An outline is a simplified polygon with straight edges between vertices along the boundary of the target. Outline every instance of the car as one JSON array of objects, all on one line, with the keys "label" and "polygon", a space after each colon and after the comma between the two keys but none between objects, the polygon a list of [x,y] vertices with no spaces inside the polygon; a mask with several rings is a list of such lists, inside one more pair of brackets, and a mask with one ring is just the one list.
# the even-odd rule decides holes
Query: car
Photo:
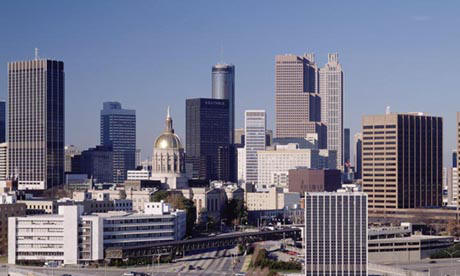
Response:
[{"label": "car", "polygon": [[200,266],[196,266],[196,270],[202,270],[204,269]]},{"label": "car", "polygon": [[61,274],[61,276],[73,276],[70,274]]},{"label": "car", "polygon": [[188,268],[188,270],[194,270],[195,268],[193,265],[189,265]]},{"label": "car", "polygon": [[438,263],[434,260],[430,260],[429,264],[430,263]]}]

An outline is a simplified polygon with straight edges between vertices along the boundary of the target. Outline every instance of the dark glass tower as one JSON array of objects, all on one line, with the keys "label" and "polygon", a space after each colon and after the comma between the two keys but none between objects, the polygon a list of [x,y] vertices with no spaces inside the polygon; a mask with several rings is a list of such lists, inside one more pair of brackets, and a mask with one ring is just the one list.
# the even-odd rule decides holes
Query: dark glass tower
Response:
[{"label": "dark glass tower", "polygon": [[348,128],[344,128],[344,142],[343,140],[344,148],[344,163],[346,164],[350,162],[350,129]]},{"label": "dark glass tower", "polygon": [[24,190],[43,190],[63,184],[64,166],[64,62],[37,58],[35,60],[14,62],[8,64],[8,90],[9,114],[8,149],[9,175],[18,178],[19,183],[18,188]]},{"label": "dark glass tower", "polygon": [[0,143],[4,143],[6,140],[6,105],[5,101],[0,101]]},{"label": "dark glass tower", "polygon": [[186,163],[192,164],[193,168],[193,177],[196,178],[212,180],[233,180],[236,173],[234,167],[230,163],[234,158],[231,156],[234,151],[231,146],[229,136],[229,100],[199,98],[195,99],[186,99]]},{"label": "dark glass tower", "polygon": [[229,138],[230,144],[234,144],[235,114],[235,66],[227,64],[217,64],[212,67],[212,99],[227,99],[229,102]]},{"label": "dark glass tower", "polygon": [[112,168],[113,172],[113,181],[116,183],[121,183],[126,180],[127,170],[131,170],[135,169],[136,139],[136,119],[135,110],[122,109],[120,102],[104,102],[100,117],[100,140],[102,145],[113,149],[113,164]]}]

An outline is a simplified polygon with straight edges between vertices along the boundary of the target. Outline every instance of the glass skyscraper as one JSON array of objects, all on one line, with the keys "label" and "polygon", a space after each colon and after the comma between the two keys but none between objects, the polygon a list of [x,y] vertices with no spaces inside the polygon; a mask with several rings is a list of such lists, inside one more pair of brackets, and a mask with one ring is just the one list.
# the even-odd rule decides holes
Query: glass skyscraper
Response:
[{"label": "glass skyscraper", "polygon": [[113,164],[112,168],[113,172],[113,181],[116,183],[122,183],[127,177],[127,170],[131,170],[135,169],[136,141],[136,117],[135,110],[122,109],[120,102],[104,102],[100,115],[100,141],[103,146],[111,147],[113,151]]},{"label": "glass skyscraper", "polygon": [[236,178],[236,169],[231,163],[233,150],[230,145],[229,132],[229,100],[222,99],[195,98],[197,99],[186,99],[186,163],[191,164],[193,168],[191,175],[195,178],[214,180],[231,180]]},{"label": "glass skyscraper", "polygon": [[43,190],[63,184],[64,174],[64,62],[38,58],[34,60],[13,62],[8,64],[8,99],[9,103],[8,142],[8,150],[9,176],[18,177],[19,190]]},{"label": "glass skyscraper", "polygon": [[235,114],[235,66],[227,64],[217,64],[212,67],[212,99],[225,99],[229,100],[229,134],[230,144],[234,144]]}]

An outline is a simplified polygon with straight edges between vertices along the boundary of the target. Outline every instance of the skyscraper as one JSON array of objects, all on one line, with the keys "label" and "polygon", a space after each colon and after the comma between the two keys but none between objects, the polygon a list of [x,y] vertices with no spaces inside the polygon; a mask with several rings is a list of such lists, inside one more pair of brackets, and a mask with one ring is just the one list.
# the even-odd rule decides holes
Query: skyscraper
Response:
[{"label": "skyscraper", "polygon": [[258,161],[257,151],[265,150],[266,144],[266,114],[265,110],[245,110],[245,149],[246,167],[245,171],[246,175],[246,182],[257,183],[258,177]]},{"label": "skyscraper", "polygon": [[320,192],[316,193],[305,193],[305,275],[334,275],[338,276],[353,275],[367,276],[367,244],[368,238],[367,229],[368,225],[367,196],[365,193],[350,192]]},{"label": "skyscraper", "polygon": [[6,140],[6,102],[4,101],[0,101],[0,143],[4,143]]},{"label": "skyscraper", "polygon": [[8,98],[9,106],[8,113],[9,117],[8,128],[8,151],[9,175],[18,177],[20,190],[44,190],[64,183],[64,62],[37,58],[35,60],[12,62],[8,64]]},{"label": "skyscraper", "polygon": [[229,138],[230,144],[234,144],[235,116],[235,66],[230,64],[217,64],[212,67],[212,99],[227,99],[229,102]]},{"label": "skyscraper", "polygon": [[344,131],[344,163],[350,162],[350,130],[349,128],[345,128]]},{"label": "skyscraper", "polygon": [[363,133],[359,132],[355,134],[354,139],[354,157],[355,175],[355,179],[361,179],[362,175],[362,134]]},{"label": "skyscraper", "polygon": [[[313,54],[305,54],[304,56],[288,55],[277,55],[275,59],[275,117],[276,131],[275,136],[278,138],[292,137],[305,138],[307,133],[313,133],[316,129],[316,122],[320,122],[321,116],[320,108],[321,108],[320,98],[318,94],[318,68],[315,63]],[[326,138],[320,136],[319,140]]]},{"label": "skyscraper", "polygon": [[387,209],[404,208],[442,207],[442,155],[443,151],[442,134],[442,118],[431,116],[421,113],[406,113],[402,114],[390,113],[392,114],[363,116],[362,122],[363,136],[363,145],[362,152],[363,160],[362,175],[363,191],[369,195],[369,209],[380,210]]},{"label": "skyscraper", "polygon": [[193,170],[191,175],[195,178],[214,180],[229,180],[227,179],[219,179],[219,176],[232,175],[232,179],[236,177],[236,167],[233,172],[218,172],[218,169],[226,169],[231,167],[223,163],[231,161],[223,157],[227,156],[222,148],[221,155],[219,160],[219,147],[230,147],[229,124],[229,100],[223,99],[195,98],[197,99],[186,99],[186,163],[192,164]]},{"label": "skyscraper", "polygon": [[[457,150],[453,150],[452,153],[452,168],[456,168],[457,167],[458,157]],[[458,126],[457,127],[458,129]]]},{"label": "skyscraper", "polygon": [[112,148],[113,152],[113,164],[112,168],[113,172],[113,181],[116,183],[123,183],[127,176],[127,170],[131,170],[135,169],[136,141],[136,117],[135,110],[123,109],[119,102],[103,102],[103,108],[100,113],[100,137],[101,145]]},{"label": "skyscraper", "polygon": [[343,71],[338,59],[338,53],[328,54],[328,63],[319,70],[319,94],[321,98],[321,121],[327,125],[327,148],[330,150],[337,150],[337,165],[344,165],[343,154]]}]

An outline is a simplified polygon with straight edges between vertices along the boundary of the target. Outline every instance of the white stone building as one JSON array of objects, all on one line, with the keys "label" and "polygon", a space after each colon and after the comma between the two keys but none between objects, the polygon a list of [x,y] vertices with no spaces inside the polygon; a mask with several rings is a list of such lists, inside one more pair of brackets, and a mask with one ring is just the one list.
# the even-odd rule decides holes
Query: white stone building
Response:
[{"label": "white stone building", "polygon": [[162,182],[167,189],[179,189],[188,187],[188,180],[185,174],[185,156],[184,149],[181,143],[179,136],[174,133],[173,123],[168,106],[167,118],[165,122],[166,126],[164,131],[156,140],[154,144],[152,163],[152,173],[150,179],[153,180],[158,180]]},{"label": "white stone building", "polygon": [[83,205],[59,206],[59,214],[38,215],[23,217],[9,217],[8,240],[8,264],[31,261],[37,262],[54,261],[65,264],[73,264],[97,261],[104,259],[104,250],[110,247],[122,247],[140,245],[164,241],[180,240],[185,236],[186,226],[186,212],[181,210],[172,210],[170,206],[163,202],[146,204],[144,213],[124,212],[112,212],[87,215],[83,215]]}]

